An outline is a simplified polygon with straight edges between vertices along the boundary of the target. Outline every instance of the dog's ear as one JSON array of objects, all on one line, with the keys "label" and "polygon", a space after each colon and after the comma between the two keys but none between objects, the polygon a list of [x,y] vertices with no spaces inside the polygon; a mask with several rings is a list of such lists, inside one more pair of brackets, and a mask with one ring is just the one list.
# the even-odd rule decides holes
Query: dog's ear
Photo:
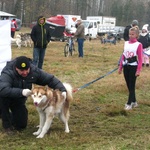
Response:
[{"label": "dog's ear", "polygon": [[32,84],[32,89],[31,89],[32,91],[35,87],[35,84]]},{"label": "dog's ear", "polygon": [[47,91],[49,87],[46,85],[45,88],[46,92]]},{"label": "dog's ear", "polygon": [[46,94],[48,97],[48,98],[52,99],[53,98],[53,94],[52,90],[48,87],[44,87],[46,88]]}]

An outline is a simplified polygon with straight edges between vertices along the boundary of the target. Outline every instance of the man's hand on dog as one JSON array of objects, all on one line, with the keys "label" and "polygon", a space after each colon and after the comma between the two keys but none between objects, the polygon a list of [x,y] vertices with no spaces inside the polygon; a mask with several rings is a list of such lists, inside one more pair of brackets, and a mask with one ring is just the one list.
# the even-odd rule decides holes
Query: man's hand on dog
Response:
[{"label": "man's hand on dog", "polygon": [[63,96],[65,100],[66,98],[66,92],[62,92],[62,96]]},{"label": "man's hand on dog", "polygon": [[22,95],[26,97],[30,96],[32,92],[30,91],[32,90],[27,89],[23,89],[22,94]]}]

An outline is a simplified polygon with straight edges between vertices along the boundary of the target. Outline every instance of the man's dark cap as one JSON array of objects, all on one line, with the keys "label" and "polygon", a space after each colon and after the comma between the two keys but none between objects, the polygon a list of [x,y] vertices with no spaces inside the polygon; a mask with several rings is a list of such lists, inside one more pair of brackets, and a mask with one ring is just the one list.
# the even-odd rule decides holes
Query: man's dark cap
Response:
[{"label": "man's dark cap", "polygon": [[19,56],[21,57],[17,57],[16,60],[16,68],[20,69],[21,70],[26,70],[30,68],[30,59],[25,56]]}]

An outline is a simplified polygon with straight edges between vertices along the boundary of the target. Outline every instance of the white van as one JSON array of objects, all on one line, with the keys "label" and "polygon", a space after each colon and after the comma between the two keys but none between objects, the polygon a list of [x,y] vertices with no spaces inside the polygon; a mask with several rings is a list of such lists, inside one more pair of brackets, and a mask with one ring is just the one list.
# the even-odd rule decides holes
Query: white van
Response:
[{"label": "white van", "polygon": [[89,36],[91,38],[97,38],[97,34],[98,35],[100,36],[105,34],[108,33],[113,33],[115,28],[116,23],[116,19],[115,17],[99,16],[87,16],[87,19],[82,21],[85,27],[85,36]]},{"label": "white van", "polygon": [[91,20],[82,20],[82,22],[85,27],[85,36],[87,37],[96,38],[97,36],[97,32],[98,26],[97,21]]}]

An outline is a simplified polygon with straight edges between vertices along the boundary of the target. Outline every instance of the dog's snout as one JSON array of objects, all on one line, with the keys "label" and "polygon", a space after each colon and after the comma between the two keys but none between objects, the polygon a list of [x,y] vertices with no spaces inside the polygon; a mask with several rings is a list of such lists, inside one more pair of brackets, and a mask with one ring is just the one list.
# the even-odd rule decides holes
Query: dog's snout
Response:
[{"label": "dog's snout", "polygon": [[36,102],[33,103],[35,104],[33,105],[38,106],[38,103]]}]

